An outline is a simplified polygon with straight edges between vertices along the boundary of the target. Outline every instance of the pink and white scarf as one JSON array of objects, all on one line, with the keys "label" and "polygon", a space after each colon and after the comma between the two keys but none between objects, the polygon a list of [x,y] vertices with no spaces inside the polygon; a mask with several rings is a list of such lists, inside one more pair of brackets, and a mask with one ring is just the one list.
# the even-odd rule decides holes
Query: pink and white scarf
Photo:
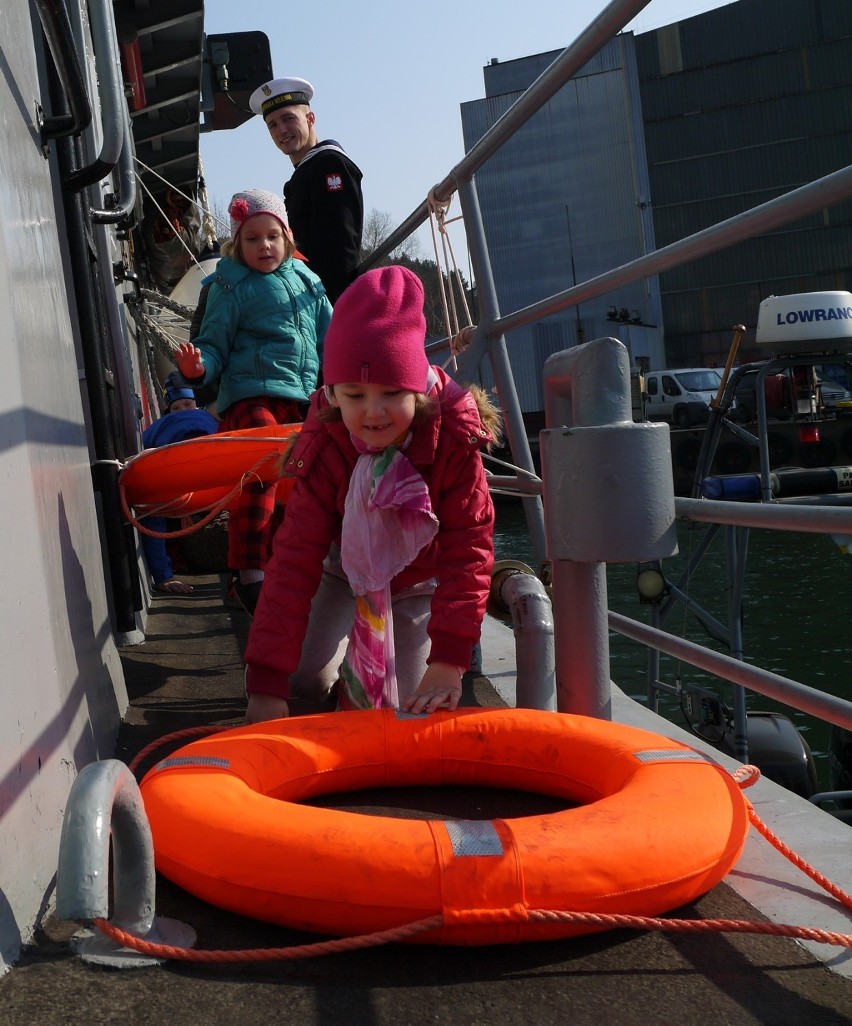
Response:
[{"label": "pink and white scarf", "polygon": [[339,673],[341,684],[339,704],[341,708],[375,708],[398,706],[390,583],[434,537],[438,528],[426,483],[402,452],[412,440],[410,433],[404,443],[378,452],[370,452],[357,440],[352,438],[361,453],[352,474],[345,504],[341,540],[341,562],[355,596],[355,619],[352,633]]}]

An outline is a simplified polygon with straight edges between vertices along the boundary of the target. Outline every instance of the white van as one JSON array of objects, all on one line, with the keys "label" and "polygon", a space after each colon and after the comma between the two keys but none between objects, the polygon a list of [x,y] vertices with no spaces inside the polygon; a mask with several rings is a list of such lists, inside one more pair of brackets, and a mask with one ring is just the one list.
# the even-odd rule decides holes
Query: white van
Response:
[{"label": "white van", "polygon": [[685,368],[681,369],[650,371],[645,373],[645,415],[648,420],[664,420],[681,427],[686,427],[706,421],[711,400],[716,396],[721,382],[721,376],[717,370],[710,368]]}]

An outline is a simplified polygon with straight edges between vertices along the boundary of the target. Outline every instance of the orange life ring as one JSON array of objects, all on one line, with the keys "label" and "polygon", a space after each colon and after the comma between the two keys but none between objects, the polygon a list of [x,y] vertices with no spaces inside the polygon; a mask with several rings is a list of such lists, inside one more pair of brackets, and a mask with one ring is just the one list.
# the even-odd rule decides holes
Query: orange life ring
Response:
[{"label": "orange life ring", "polygon": [[[163,516],[169,518],[180,518],[210,510],[224,499],[233,489],[233,484],[184,493],[173,499],[157,503],[134,503],[135,513],[138,518],[150,516]],[[279,480],[276,487],[276,502],[284,505],[295,484],[295,478],[286,477]]]},{"label": "orange life ring", "polygon": [[[675,741],[643,730],[581,716],[519,709],[465,709],[422,716],[385,710],[317,714],[236,728],[190,743],[151,769],[140,784],[160,873],[210,904],[262,920],[329,935],[352,936],[400,926],[441,913],[444,926],[413,938],[415,942],[472,945],[551,939],[590,931],[597,927],[529,919],[530,909],[656,915],[690,902],[716,885],[739,858],[748,830],[748,806],[733,778],[705,755]],[[575,805],[554,813],[496,820],[425,820],[380,817],[299,804],[315,796],[373,788],[456,785],[502,788],[552,795]]]},{"label": "orange life ring", "polygon": [[[120,483],[130,506],[152,506],[163,503],[177,503],[181,515],[208,507],[199,505],[201,492],[218,490],[221,498],[238,483],[249,470],[257,480],[272,481],[278,477],[278,456],[284,454],[302,425],[296,423],[261,427],[206,435],[143,451],[129,460],[120,472]],[[196,493],[195,509],[187,509],[182,501],[190,493]]]}]

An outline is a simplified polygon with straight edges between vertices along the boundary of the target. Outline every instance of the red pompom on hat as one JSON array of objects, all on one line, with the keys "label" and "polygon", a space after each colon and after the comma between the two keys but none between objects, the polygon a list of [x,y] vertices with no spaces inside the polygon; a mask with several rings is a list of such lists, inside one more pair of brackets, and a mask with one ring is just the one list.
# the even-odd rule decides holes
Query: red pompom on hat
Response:
[{"label": "red pompom on hat", "polygon": [[246,221],[257,214],[269,214],[278,220],[287,236],[292,239],[286,207],[283,200],[277,196],[265,190],[257,189],[251,189],[235,194],[232,198],[228,208],[230,218],[231,238],[235,240]]},{"label": "red pompom on hat", "polygon": [[349,383],[377,384],[419,393],[426,393],[429,365],[425,350],[426,324],[424,313],[424,291],[420,279],[409,269],[399,266],[388,266],[374,269],[357,278],[341,295],[335,304],[323,347],[323,380],[326,385]]}]

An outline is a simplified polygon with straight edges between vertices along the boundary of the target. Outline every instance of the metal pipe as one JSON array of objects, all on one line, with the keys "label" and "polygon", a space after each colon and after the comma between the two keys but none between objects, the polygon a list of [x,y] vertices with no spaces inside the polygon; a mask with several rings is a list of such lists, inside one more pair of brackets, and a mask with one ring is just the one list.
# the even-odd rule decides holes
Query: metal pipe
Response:
[{"label": "metal pipe", "polygon": [[606,568],[604,563],[583,563],[567,560],[553,560],[553,601],[556,635],[556,690],[558,711],[612,719],[611,682],[609,668],[609,640],[606,628],[607,602]]},{"label": "metal pipe", "polygon": [[839,506],[810,506],[803,508],[774,502],[750,504],[717,500],[675,497],[675,511],[677,516],[692,521],[815,533],[852,533],[852,508]]},{"label": "metal pipe", "polygon": [[[462,185],[471,181],[475,172],[506,142],[567,82],[646,6],[650,0],[613,0],[533,83],[432,190],[432,194],[440,202],[448,202]],[[370,256],[359,268],[359,272],[369,269],[390,253],[428,219],[429,205],[425,200]]]},{"label": "metal pipe", "polygon": [[[128,767],[116,759],[89,764],[78,775],[68,796],[62,827],[56,883],[56,914],[59,919],[89,922],[100,918],[138,938],[157,944],[188,948],[194,946],[197,938],[194,929],[179,921],[155,916],[155,863],[152,837],[139,788]],[[159,964],[165,959],[124,947],[105,933],[95,929],[72,937],[72,946],[84,961],[113,967],[138,968]],[[110,847],[112,851],[113,916],[109,919]]]},{"label": "metal pipe", "polygon": [[747,238],[763,233],[843,201],[852,195],[852,166],[849,166],[685,238],[504,317],[490,326],[490,332],[505,333],[604,294],[638,279],[649,277],[728,247]]},{"label": "metal pipe", "polygon": [[553,711],[556,707],[556,688],[553,609],[544,584],[532,573],[512,567],[495,573],[492,582],[490,602],[498,606],[508,614],[512,622],[516,644],[516,707]]},{"label": "metal pipe", "polygon": [[[499,317],[499,303],[491,268],[475,183],[469,181],[460,189],[460,199],[467,229],[468,245],[475,278],[480,308],[481,322],[475,333],[473,347],[478,334],[484,339],[502,411],[506,435],[514,460],[520,468],[534,476],[535,468],[505,341],[502,335],[488,339],[486,326]],[[543,505],[539,495],[524,497],[524,507],[534,555],[539,565],[546,560]],[[461,380],[469,380],[470,368],[478,366],[479,357],[474,364],[463,353],[460,361],[458,375]]]},{"label": "metal pipe", "polygon": [[111,205],[106,209],[98,209],[92,208],[90,212],[93,222],[103,224],[119,224],[130,220],[136,204],[136,179],[133,160],[134,153],[129,114],[125,113],[123,124],[123,143],[118,165],[118,195],[110,197]]},{"label": "metal pipe", "polygon": [[493,494],[498,493],[523,496],[533,495],[541,496],[543,486],[541,480],[531,480],[516,476],[487,474],[487,478],[489,489]]},{"label": "metal pipe", "polygon": [[[549,357],[544,368],[546,430],[540,435],[547,549],[552,565],[554,614],[556,618],[556,683],[558,711],[608,718],[612,716],[605,562],[627,562],[671,556],[677,551],[671,463],[666,425],[634,424],[631,419],[628,352],[622,343],[606,337]],[[629,509],[622,496],[631,495]]]},{"label": "metal pipe", "polygon": [[[623,346],[617,339],[603,338],[595,341],[587,359],[582,360],[571,357],[572,350],[548,358],[548,383],[551,387],[545,394],[545,419],[549,428],[561,425],[590,427],[632,422],[629,364],[619,359]],[[560,359],[568,354],[568,359]]]},{"label": "metal pipe", "polygon": [[69,107],[69,113],[61,115],[42,117],[40,126],[43,141],[81,133],[91,123],[92,113],[74,42],[73,32],[66,6],[59,0],[35,0],[36,8],[53,60],[62,90]]},{"label": "metal pipe", "polygon": [[[71,193],[66,206],[66,226],[78,313],[85,379],[92,421],[92,434],[95,452],[93,483],[102,503],[104,532],[108,556],[115,625],[121,633],[131,633],[136,629],[135,610],[141,608],[141,596],[136,563],[133,529],[126,523],[119,499],[114,470],[108,469],[115,460],[126,455],[117,449],[118,421],[114,384],[111,380],[111,361],[104,342],[108,329],[102,276],[92,273],[94,266],[91,242],[92,228],[84,196]],[[66,139],[56,145],[61,168],[73,166],[79,156],[80,139]]]},{"label": "metal pipe", "polygon": [[100,154],[93,163],[70,173],[65,180],[67,187],[73,191],[78,191],[103,179],[112,172],[122,152],[124,120],[128,115],[121,71],[112,4],[111,0],[92,0],[89,6],[97,74],[100,88],[102,141]]},{"label": "metal pipe", "polygon": [[[728,625],[731,657],[742,662],[743,655],[742,634],[742,597],[739,592],[740,542],[743,547],[743,560],[747,548],[748,530],[728,525],[725,529],[725,581],[729,624]],[[745,687],[734,683],[733,690],[734,753],[739,762],[747,763],[749,758],[747,711]]]}]

